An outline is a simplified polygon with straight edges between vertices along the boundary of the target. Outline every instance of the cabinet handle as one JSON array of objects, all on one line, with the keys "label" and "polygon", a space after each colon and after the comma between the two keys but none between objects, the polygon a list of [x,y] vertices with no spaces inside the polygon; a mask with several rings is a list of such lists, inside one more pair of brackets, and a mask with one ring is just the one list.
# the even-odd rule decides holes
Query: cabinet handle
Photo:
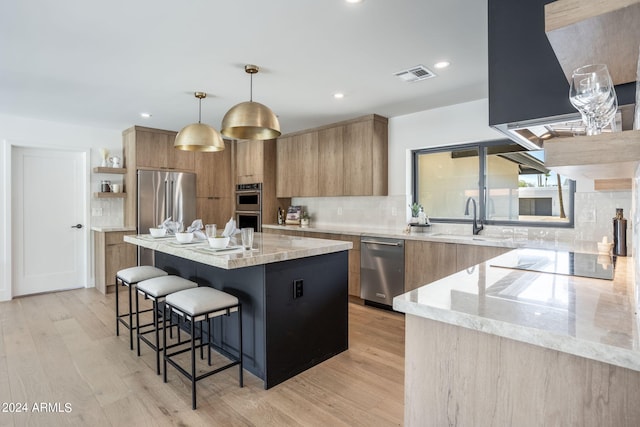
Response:
[{"label": "cabinet handle", "polygon": [[376,244],[386,246],[390,246],[399,247],[403,245],[399,242],[395,243],[391,243],[375,241],[362,240],[361,243],[368,244]]}]

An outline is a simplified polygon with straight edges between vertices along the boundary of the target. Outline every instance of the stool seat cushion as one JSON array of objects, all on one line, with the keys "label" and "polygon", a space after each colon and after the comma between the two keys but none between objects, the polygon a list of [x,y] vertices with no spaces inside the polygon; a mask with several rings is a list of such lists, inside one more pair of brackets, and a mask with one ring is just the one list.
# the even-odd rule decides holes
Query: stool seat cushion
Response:
[{"label": "stool seat cushion", "polygon": [[151,266],[137,266],[124,269],[117,272],[117,277],[129,284],[135,283],[157,277],[164,276],[168,275],[168,273],[158,268]]},{"label": "stool seat cushion", "polygon": [[178,276],[168,275],[142,281],[137,284],[137,289],[146,293],[154,298],[163,297],[172,293],[198,287],[197,283]]},{"label": "stool seat cushion", "polygon": [[201,314],[213,312],[220,309],[238,304],[238,298],[229,294],[206,286],[190,289],[171,294],[166,297],[166,303],[176,308],[187,315],[193,316],[197,316]]}]

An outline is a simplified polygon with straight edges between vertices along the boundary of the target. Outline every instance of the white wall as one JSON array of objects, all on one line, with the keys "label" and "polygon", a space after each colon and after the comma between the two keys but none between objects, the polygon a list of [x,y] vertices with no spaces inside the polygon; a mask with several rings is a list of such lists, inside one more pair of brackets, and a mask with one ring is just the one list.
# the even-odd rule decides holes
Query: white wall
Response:
[{"label": "white wall", "polygon": [[[78,148],[84,150],[89,148],[91,152],[90,167],[99,166],[101,162],[99,148],[106,148],[114,155],[122,156],[122,143],[121,130],[91,128],[80,126],[32,119],[0,114],[0,171],[0,232],[2,237],[0,245],[0,301],[11,299],[11,258],[10,225],[11,202],[10,198],[11,178],[11,147],[17,146],[68,149]],[[91,217],[91,224],[87,224],[88,227],[94,225],[122,225],[122,200],[116,201],[111,204],[104,204],[100,201],[89,197],[92,207],[103,209],[103,217]],[[89,187],[90,192],[98,191],[100,179],[111,179],[108,177],[91,174],[91,183]],[[87,285],[93,285],[92,277],[87,277]],[[89,265],[87,271],[92,272],[93,266]]]}]

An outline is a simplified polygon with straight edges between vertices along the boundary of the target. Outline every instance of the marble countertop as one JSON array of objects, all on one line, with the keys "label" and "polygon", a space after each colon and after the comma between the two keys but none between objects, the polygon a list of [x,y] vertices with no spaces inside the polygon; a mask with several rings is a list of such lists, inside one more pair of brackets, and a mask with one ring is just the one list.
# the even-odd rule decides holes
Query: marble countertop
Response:
[{"label": "marble countertop", "polygon": [[369,236],[399,238],[406,240],[427,241],[446,243],[512,248],[535,248],[567,250],[596,253],[597,249],[595,242],[570,242],[536,241],[525,239],[515,239],[489,235],[453,234],[429,231],[423,232],[406,232],[400,229],[361,227],[355,227],[351,226],[345,227],[335,225],[327,226],[314,226],[302,227],[295,225],[285,225],[263,224],[261,228],[266,229],[296,231],[315,233],[340,234],[355,236]]},{"label": "marble countertop", "polygon": [[[537,272],[498,267],[492,265],[512,265],[527,255],[527,249],[518,249],[394,298],[393,307],[400,312],[475,330],[591,359],[634,370],[640,371],[640,343],[634,306],[634,270],[632,258],[618,257],[616,261],[614,280],[606,280]],[[598,257],[598,268],[604,268],[610,256]],[[557,252],[558,257],[564,252]]]},{"label": "marble countertop", "polygon": [[134,226],[124,227],[126,226],[92,226],[91,229],[92,231],[101,232],[119,232],[136,231],[136,227]]},{"label": "marble countertop", "polygon": [[197,241],[187,244],[179,244],[174,237],[154,238],[149,235],[134,235],[124,236],[124,241],[140,246],[216,267],[226,269],[234,269],[326,254],[350,250],[354,245],[350,242],[272,234],[254,233],[253,251],[245,251],[239,245],[239,235],[236,242],[232,239],[227,249],[232,248],[231,250],[219,251],[210,248],[207,241]]}]

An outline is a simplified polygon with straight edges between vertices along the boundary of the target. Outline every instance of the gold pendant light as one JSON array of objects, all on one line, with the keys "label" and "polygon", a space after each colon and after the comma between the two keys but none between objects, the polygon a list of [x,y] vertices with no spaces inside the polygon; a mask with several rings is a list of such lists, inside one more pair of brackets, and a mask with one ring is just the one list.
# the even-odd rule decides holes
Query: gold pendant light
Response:
[{"label": "gold pendant light", "polygon": [[257,65],[246,65],[245,70],[251,77],[250,101],[238,104],[231,108],[225,115],[222,121],[221,129],[221,133],[225,136],[236,139],[244,139],[263,140],[274,139],[281,135],[279,123],[275,114],[266,106],[252,101],[252,82],[253,74],[258,73],[259,69]]},{"label": "gold pendant light", "polygon": [[191,124],[183,128],[176,136],[174,144],[174,148],[186,151],[221,151],[225,148],[223,139],[218,131],[212,127],[201,123],[201,100],[206,97],[206,92],[194,92],[195,97],[199,99],[199,114],[198,123]]}]

